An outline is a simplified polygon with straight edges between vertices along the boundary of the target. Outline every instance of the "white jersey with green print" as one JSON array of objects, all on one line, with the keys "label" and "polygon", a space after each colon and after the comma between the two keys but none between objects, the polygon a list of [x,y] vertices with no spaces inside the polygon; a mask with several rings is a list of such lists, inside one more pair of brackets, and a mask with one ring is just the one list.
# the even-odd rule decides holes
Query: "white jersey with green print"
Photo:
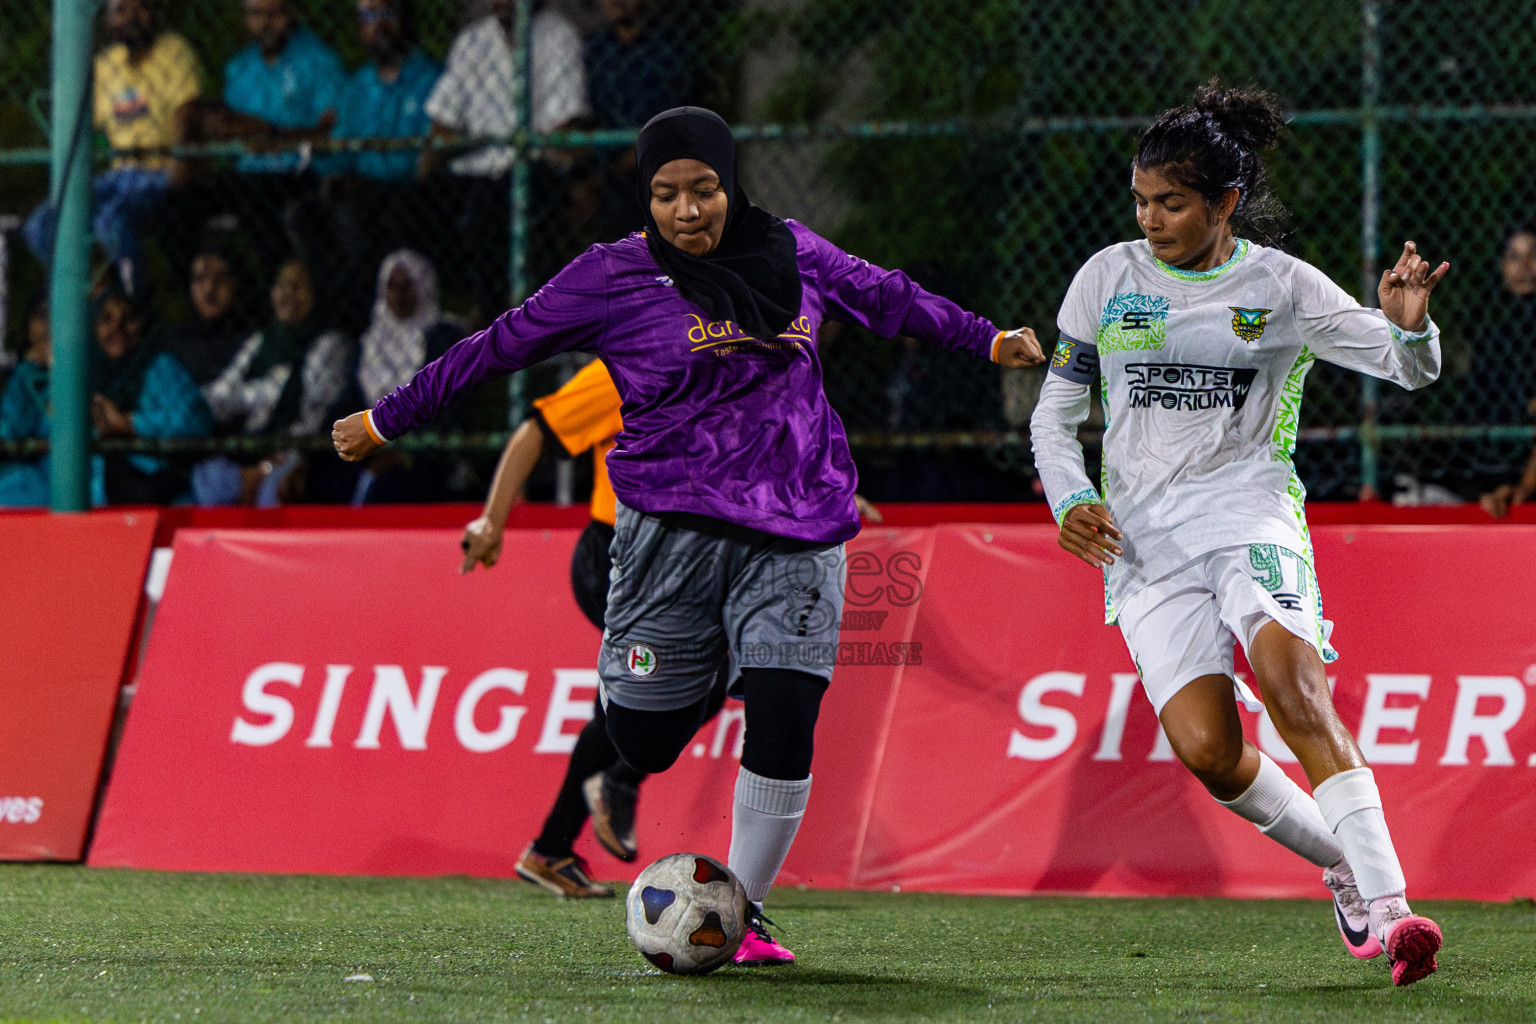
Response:
[{"label": "white jersey with green print", "polygon": [[[1276,544],[1312,559],[1303,507],[1305,491],[1292,465],[1304,378],[1316,358],[1416,389],[1437,379],[1440,367],[1439,331],[1431,322],[1422,333],[1403,332],[1377,310],[1363,307],[1316,268],[1282,252],[1239,239],[1231,259],[1208,272],[1183,271],[1160,262],[1144,240],[1114,245],[1095,254],[1077,273],[1059,311],[1060,340],[1030,426],[1036,465],[1057,522],[1077,504],[1102,501],[1124,534],[1124,555],[1106,569],[1106,621],[1115,622],[1114,607],[1145,585],[1210,552],[1239,544]],[[1086,474],[1077,429],[1089,412],[1089,390],[1096,376],[1106,416],[1101,485],[1097,490]]]}]

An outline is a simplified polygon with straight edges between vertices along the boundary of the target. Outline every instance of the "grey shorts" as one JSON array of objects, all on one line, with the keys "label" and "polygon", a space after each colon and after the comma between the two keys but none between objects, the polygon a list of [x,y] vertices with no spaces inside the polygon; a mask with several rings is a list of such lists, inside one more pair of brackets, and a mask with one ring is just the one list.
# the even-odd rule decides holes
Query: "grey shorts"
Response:
[{"label": "grey shorts", "polygon": [[613,562],[599,666],[602,699],[633,710],[658,711],[681,709],[706,697],[722,664],[728,664],[734,688],[744,668],[791,668],[830,679],[838,645],[846,568],[844,545],[797,541],[699,516],[674,513],[647,515],[620,504],[611,552]]}]

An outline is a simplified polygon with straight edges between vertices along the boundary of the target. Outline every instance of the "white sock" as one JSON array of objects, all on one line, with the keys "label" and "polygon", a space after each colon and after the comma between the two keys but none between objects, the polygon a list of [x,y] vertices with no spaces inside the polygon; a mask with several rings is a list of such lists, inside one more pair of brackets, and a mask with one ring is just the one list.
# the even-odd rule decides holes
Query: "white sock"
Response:
[{"label": "white sock", "polygon": [[1254,823],[1262,833],[1318,866],[1332,867],[1345,857],[1344,849],[1329,828],[1313,799],[1300,789],[1269,756],[1259,751],[1260,768],[1254,781],[1247,790],[1231,801],[1216,801],[1241,817]]},{"label": "white sock", "polygon": [[1386,824],[1380,796],[1370,768],[1358,768],[1339,773],[1325,780],[1314,791],[1316,803],[1325,820],[1338,838],[1355,875],[1360,895],[1368,901],[1405,894],[1406,882]]},{"label": "white sock", "polygon": [[812,778],[795,781],[776,780],[760,776],[742,767],[738,772],[733,809],[732,836],[728,865],[741,881],[750,900],[759,904],[764,900],[785,860],[796,835],[807,804]]}]

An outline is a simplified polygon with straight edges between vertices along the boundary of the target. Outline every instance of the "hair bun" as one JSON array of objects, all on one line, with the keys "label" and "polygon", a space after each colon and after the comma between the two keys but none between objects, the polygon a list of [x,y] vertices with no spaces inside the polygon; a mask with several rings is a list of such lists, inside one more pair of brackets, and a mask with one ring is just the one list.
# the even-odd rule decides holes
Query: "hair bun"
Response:
[{"label": "hair bun", "polygon": [[1245,149],[1256,152],[1273,146],[1285,122],[1278,99],[1272,94],[1264,91],[1222,87],[1215,78],[1209,83],[1198,90],[1195,97],[1195,108],[1201,113],[1209,116],[1219,125],[1223,133],[1229,135]]}]

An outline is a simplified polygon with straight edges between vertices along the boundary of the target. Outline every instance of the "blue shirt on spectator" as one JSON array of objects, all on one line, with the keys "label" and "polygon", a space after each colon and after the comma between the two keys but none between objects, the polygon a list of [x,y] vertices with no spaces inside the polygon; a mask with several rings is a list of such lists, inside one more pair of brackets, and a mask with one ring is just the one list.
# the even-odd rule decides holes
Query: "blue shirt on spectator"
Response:
[{"label": "blue shirt on spectator", "polygon": [[[424,108],[425,102],[442,71],[441,66],[418,48],[413,48],[404,61],[394,82],[385,82],[379,77],[377,64],[365,65],[350,76],[345,83],[334,133],[335,138],[400,138],[426,135],[431,126]],[[416,173],[418,150],[392,150],[346,154],[332,169],[384,180],[411,179]]]},{"label": "blue shirt on spectator", "polygon": [[590,104],[599,127],[630,127],[642,125],[657,113],[689,102],[695,69],[692,52],[685,41],[686,33],[677,32],[658,22],[653,22],[630,44],[623,43],[609,30],[601,31],[585,39],[584,46]]},{"label": "blue shirt on spectator", "polygon": [[[212,416],[195,382],[172,353],[158,352],[146,371],[137,403],[129,413],[135,435],[146,438],[208,437],[213,427]],[[49,370],[29,360],[21,363],[0,396],[0,440],[48,439],[51,434],[51,395]],[[38,505],[48,503],[48,456],[35,461],[0,463],[0,507]],[[106,504],[104,459],[99,454],[91,457],[90,491],[92,504],[98,507]],[[134,454],[127,457],[134,466],[146,473],[154,473],[166,465],[156,457]]]},{"label": "blue shirt on spectator", "polygon": [[[337,110],[345,75],[340,57],[303,26],[296,28],[276,61],[269,65],[254,42],[231,59],[225,70],[224,103],[233,110],[263,119],[279,129],[315,128],[324,112]],[[240,159],[237,170],[248,173],[292,172],[301,168],[298,153],[248,154]]]}]

